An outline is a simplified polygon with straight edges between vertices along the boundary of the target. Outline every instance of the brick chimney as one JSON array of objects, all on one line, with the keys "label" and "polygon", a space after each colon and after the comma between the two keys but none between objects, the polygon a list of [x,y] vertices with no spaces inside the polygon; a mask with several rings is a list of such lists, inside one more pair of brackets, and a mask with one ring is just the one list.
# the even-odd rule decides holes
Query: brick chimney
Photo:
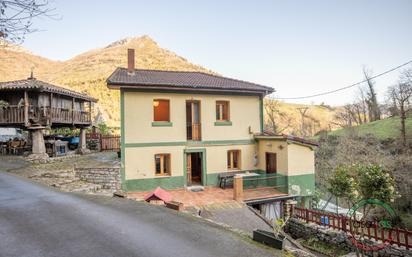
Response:
[{"label": "brick chimney", "polygon": [[133,49],[128,49],[128,73],[132,74],[133,72],[134,74],[135,66],[135,50]]}]

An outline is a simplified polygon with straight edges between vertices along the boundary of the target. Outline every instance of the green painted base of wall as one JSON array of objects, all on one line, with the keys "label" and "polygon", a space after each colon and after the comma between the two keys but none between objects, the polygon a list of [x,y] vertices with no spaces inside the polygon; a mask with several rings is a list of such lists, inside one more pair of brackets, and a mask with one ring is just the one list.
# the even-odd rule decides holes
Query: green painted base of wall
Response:
[{"label": "green painted base of wall", "polygon": [[305,174],[303,175],[289,176],[287,177],[288,187],[288,192],[290,195],[294,195],[309,196],[314,194],[315,190],[315,174]]},{"label": "green painted base of wall", "polygon": [[184,177],[182,176],[178,176],[174,177],[166,177],[158,178],[142,179],[126,180],[125,183],[126,191],[129,192],[150,191],[155,189],[158,187],[160,187],[164,189],[172,189],[183,188],[184,186]]},{"label": "green painted base of wall", "polygon": [[[258,185],[258,187],[266,187],[276,186],[278,191],[292,195],[309,196],[313,195],[315,188],[315,174],[309,174],[293,176],[285,176],[277,173],[277,179],[262,180],[266,185]],[[123,191],[129,192],[150,191],[160,187],[167,190],[172,189],[184,188],[185,184],[185,176],[178,176],[174,177],[164,177],[145,179],[126,180],[122,184]],[[219,173],[212,173],[206,175],[205,185],[210,186],[218,186],[218,179]],[[243,186],[252,188],[256,186],[254,181],[250,181],[250,186],[245,181]],[[266,172],[259,170],[252,171],[263,175]]]},{"label": "green painted base of wall", "polygon": [[219,173],[214,173],[210,174],[207,174],[207,178],[206,185],[209,186],[218,186],[218,179]]}]

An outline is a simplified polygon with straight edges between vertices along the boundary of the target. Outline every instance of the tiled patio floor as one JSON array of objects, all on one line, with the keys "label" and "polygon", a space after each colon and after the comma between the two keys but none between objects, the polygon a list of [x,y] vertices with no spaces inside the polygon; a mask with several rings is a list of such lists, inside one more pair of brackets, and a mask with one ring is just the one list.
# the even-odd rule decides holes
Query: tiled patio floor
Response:
[{"label": "tiled patio floor", "polygon": [[[205,187],[203,191],[197,192],[193,192],[185,189],[167,190],[172,196],[174,201],[183,203],[185,207],[192,206],[200,207],[213,204],[230,203],[234,204],[237,202],[233,200],[233,189],[229,188],[223,189],[216,187]],[[285,195],[285,194],[280,192],[275,189],[271,188],[264,188],[266,189],[248,190],[244,190],[244,200],[259,199],[278,196]],[[134,193],[128,193],[128,197],[137,199],[138,200],[143,200],[144,196],[149,192],[138,192]]]}]

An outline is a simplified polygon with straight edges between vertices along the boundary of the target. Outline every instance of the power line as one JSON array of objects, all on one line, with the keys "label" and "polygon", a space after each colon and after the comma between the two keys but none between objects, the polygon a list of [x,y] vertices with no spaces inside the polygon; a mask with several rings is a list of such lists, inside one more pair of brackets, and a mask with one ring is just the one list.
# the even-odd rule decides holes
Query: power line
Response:
[{"label": "power line", "polygon": [[394,71],[411,63],[412,63],[412,60],[409,61],[398,66],[385,71],[381,73],[359,82],[343,87],[337,89],[316,94],[312,95],[296,97],[284,97],[286,98],[278,97],[273,97],[274,99],[285,100],[291,100],[302,99],[311,98],[319,96],[326,95],[345,90],[359,85],[368,81],[369,78],[369,80],[374,79],[387,74]]}]

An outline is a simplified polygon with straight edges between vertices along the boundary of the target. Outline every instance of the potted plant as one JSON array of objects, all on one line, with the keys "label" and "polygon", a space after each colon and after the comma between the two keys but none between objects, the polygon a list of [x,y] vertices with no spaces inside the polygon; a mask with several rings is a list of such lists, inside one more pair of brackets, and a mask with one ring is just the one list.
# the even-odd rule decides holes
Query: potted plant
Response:
[{"label": "potted plant", "polygon": [[254,231],[253,232],[253,240],[281,250],[283,249],[285,237],[281,234],[283,227],[287,224],[288,218],[286,220],[282,219],[279,219],[273,220],[273,232],[258,229]]}]

